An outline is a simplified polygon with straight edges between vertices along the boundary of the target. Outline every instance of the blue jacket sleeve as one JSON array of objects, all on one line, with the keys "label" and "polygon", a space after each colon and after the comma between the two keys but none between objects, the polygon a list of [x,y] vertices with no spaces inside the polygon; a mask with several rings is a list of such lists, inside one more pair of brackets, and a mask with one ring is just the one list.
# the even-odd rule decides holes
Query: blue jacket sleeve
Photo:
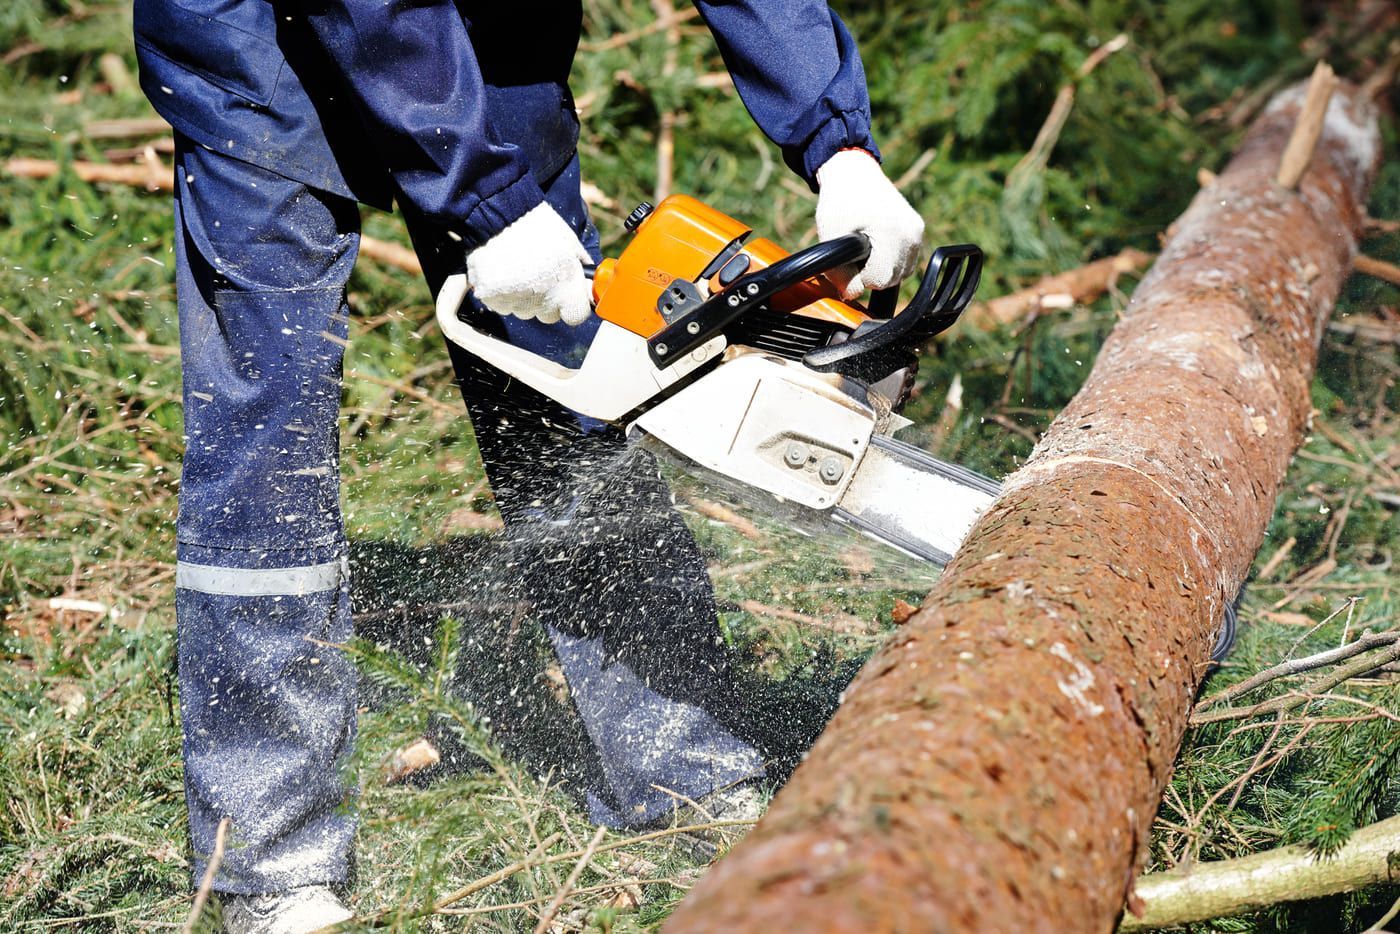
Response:
[{"label": "blue jacket sleeve", "polygon": [[497,141],[489,125],[483,81],[464,20],[452,0],[322,0],[307,4],[309,22],[345,89],[356,105],[371,137],[365,144],[379,148],[401,196],[424,214],[463,237],[468,247],[480,245],[544,200],[524,154],[517,147]]},{"label": "blue jacket sleeve", "polygon": [[880,158],[870,127],[870,102],[860,54],[844,23],[823,0],[693,0],[713,34],[743,102],[763,132],[781,147],[786,163],[815,189],[815,171],[834,153],[844,148],[861,148]]}]

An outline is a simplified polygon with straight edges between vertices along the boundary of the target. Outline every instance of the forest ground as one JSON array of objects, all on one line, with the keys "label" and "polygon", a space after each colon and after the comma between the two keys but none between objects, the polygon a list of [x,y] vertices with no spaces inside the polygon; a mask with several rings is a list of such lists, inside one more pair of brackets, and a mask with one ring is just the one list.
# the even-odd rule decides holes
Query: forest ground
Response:
[{"label": "forest ground", "polygon": [[[119,185],[89,185],[67,171],[43,180],[0,177],[0,551],[0,929],[140,930],[179,926],[191,904],[173,661],[173,536],[181,431],[169,197]],[[354,763],[362,825],[355,909],[412,929],[530,930],[545,911],[567,929],[636,930],[656,926],[703,869],[672,834],[607,834],[559,906],[550,905],[594,834],[571,790],[580,777],[578,726],[533,621],[462,597],[490,585],[489,551],[498,524],[422,283],[409,274],[363,259],[354,274],[342,424],[344,501],[352,538],[364,707]],[[1196,191],[1198,170],[1218,169],[1266,96],[1325,56],[1344,74],[1363,78],[1396,49],[1397,21],[1364,19],[1368,4],[1259,4],[1236,0],[1055,4],[1000,0],[970,4],[840,3],[863,47],[888,171],[929,221],[928,242],[979,242],[990,256],[983,299],[1130,246],[1148,251]],[[1239,645],[1202,691],[1206,695],[1281,660],[1396,624],[1400,530],[1400,291],[1355,276],[1325,337],[1314,391],[1314,430],[1293,466],[1241,607]],[[658,186],[657,128],[664,113],[677,117],[671,187],[708,201],[792,247],[812,241],[812,197],[748,120],[698,19],[656,30],[653,7],[631,0],[593,0],[573,82],[583,121],[582,158],[607,253],[622,248],[621,217]],[[679,478],[680,504],[712,566],[726,645],[739,667],[755,736],[778,776],[796,760],[860,661],[894,623],[896,599],[916,600],[931,575],[845,539],[801,539],[757,515],[752,528],[714,507],[721,494]],[[1300,840],[1327,850],[1354,827],[1400,811],[1400,687],[1380,677],[1311,703],[1286,724],[1234,722],[1190,731],[1152,837],[1153,868],[1223,858]],[[936,453],[996,476],[1012,471],[1082,379],[1135,283],[1125,274],[1102,299],[986,331],[960,325],[925,354],[911,411],[915,439]],[[0,11],[0,156],[128,162],[147,139],[104,139],[99,121],[151,116],[148,104],[100,56],[115,52],[134,74],[127,5],[17,0]],[[1361,930],[1400,894],[1380,888],[1215,923],[1211,930]],[[432,722],[443,724],[462,767],[420,783],[385,784],[382,763]],[[1024,163],[1057,93],[1088,56],[1121,32],[1130,40],[1082,79],[1057,144]],[[1387,157],[1369,209],[1376,218],[1400,218],[1400,165],[1386,120]],[[1362,246],[1379,259],[1400,260],[1400,234],[1378,226]],[[366,233],[406,244],[397,219],[366,211]],[[446,915],[414,921],[428,904],[475,882]]]}]

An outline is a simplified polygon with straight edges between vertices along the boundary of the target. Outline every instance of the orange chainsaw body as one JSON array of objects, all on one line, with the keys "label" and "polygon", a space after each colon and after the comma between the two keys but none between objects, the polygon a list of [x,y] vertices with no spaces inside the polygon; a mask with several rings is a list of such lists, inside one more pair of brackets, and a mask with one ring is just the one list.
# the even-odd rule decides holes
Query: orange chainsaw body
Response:
[{"label": "orange chainsaw body", "polygon": [[[701,283],[699,278],[735,241],[746,237],[730,262],[742,255],[747,273],[762,269],[787,256],[788,252],[768,239],[749,237],[750,227],[686,195],[671,195],[642,220],[622,254],[617,259],[605,259],[597,267],[592,285],[597,316],[644,338],[651,338],[667,325],[657,302],[676,279],[689,281],[711,296],[724,290],[719,269]],[[842,301],[836,289],[823,276],[804,280],[776,295],[770,304],[772,310],[834,323],[853,329],[869,319],[860,306]]]}]

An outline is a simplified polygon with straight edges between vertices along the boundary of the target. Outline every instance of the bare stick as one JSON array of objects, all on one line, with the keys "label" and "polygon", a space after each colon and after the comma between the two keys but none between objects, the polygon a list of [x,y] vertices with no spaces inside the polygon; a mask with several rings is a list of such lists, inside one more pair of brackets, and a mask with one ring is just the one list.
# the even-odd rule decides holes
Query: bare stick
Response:
[{"label": "bare stick", "polygon": [[1304,845],[1292,845],[1235,859],[1206,863],[1145,875],[1136,880],[1136,893],[1144,909],[1141,917],[1126,912],[1118,930],[1122,932],[1138,932],[1235,915],[1265,906],[1353,891],[1371,884],[1400,882],[1400,867],[1393,865],[1392,854],[1400,848],[1400,817],[1393,817],[1357,831],[1333,857],[1320,857]]},{"label": "bare stick", "polygon": [[590,861],[606,832],[607,827],[599,826],[588,846],[571,872],[541,915],[533,934],[546,934],[554,916]]},{"label": "bare stick", "polygon": [[1400,344],[1400,325],[1379,321],[1360,320],[1347,322],[1329,321],[1327,330],[1332,333],[1382,344]]},{"label": "bare stick", "polygon": [[[113,183],[142,188],[153,191],[173,191],[173,168],[162,164],[158,168],[148,165],[112,165],[81,161],[75,161],[67,164],[78,178],[89,183]],[[6,173],[15,177],[39,179],[52,177],[61,171],[61,164],[52,160],[21,158],[8,160],[5,166]]]},{"label": "bare stick", "polygon": [[1362,932],[1362,934],[1383,934],[1386,930],[1386,926],[1400,914],[1400,899],[1397,899],[1382,917]]},{"label": "bare stick", "polygon": [[143,117],[141,118],[123,118],[96,120],[83,124],[82,135],[91,140],[106,139],[124,139],[153,136],[162,136],[171,133],[171,126],[161,117]]},{"label": "bare stick", "polygon": [[[656,877],[654,878],[638,878],[612,881],[573,890],[575,895],[582,895],[604,893],[612,891],[625,892],[637,902],[641,902],[639,886],[661,884],[667,884],[683,891],[687,888],[677,877]],[[486,905],[477,907],[457,909],[451,908],[443,909],[440,914],[450,916],[466,916],[495,913],[530,908],[546,900],[541,897],[513,902]]]},{"label": "bare stick", "polygon": [[359,251],[362,256],[416,275],[422,275],[422,266],[415,252],[398,244],[363,235],[361,235]]},{"label": "bare stick", "polygon": [[1197,709],[1213,706],[1242,695],[1264,684],[1280,678],[1298,674],[1341,661],[1380,646],[1393,644],[1400,639],[1400,629],[1377,633],[1367,633],[1349,644],[1302,658],[1291,660],[1261,671],[1241,682],[1202,700]]},{"label": "bare stick", "polygon": [[[1400,70],[1400,54],[1392,54],[1390,58],[1385,62],[1362,83],[1362,92],[1374,100],[1379,100],[1396,80],[1397,74]],[[1393,42],[1391,46],[1393,52],[1397,46]]]},{"label": "bare stick", "polygon": [[[673,182],[676,112],[667,108],[660,115],[657,143],[657,175],[654,196],[658,204],[670,194]],[[671,0],[652,0],[652,7],[657,17],[657,22],[664,24],[667,45],[662,67],[662,78],[669,80],[674,76],[678,63],[678,50],[680,39],[680,20]]]},{"label": "bare stick", "polygon": [[750,540],[761,541],[765,536],[752,521],[724,505],[704,498],[694,497],[689,501],[701,515],[728,526]]},{"label": "bare stick", "polygon": [[415,399],[438,411],[454,416],[461,416],[460,406],[452,406],[407,384],[386,379],[356,370],[351,368],[344,373],[347,378],[361,380],[385,387]]},{"label": "bare stick", "polygon": [[1365,231],[1368,235],[1381,234],[1390,234],[1400,232],[1400,220],[1395,220],[1372,217],[1368,216],[1365,221]]},{"label": "bare stick", "polygon": [[1260,569],[1257,576],[1261,580],[1267,580],[1289,555],[1297,543],[1296,537],[1290,536],[1271,556]]},{"label": "bare stick", "polygon": [[[78,178],[89,183],[110,183],[142,188],[152,191],[173,191],[173,168],[157,160],[153,162],[148,159],[144,165],[114,165],[81,161],[66,163]],[[421,264],[413,251],[397,244],[362,235],[360,243],[360,254],[372,260],[418,275],[422,273]],[[15,158],[5,163],[5,172],[16,177],[40,179],[52,177],[62,171],[62,165],[54,160]],[[124,135],[114,131],[100,135]],[[169,129],[162,120],[159,126]]]},{"label": "bare stick", "polygon": [[225,816],[218,825],[216,832],[215,845],[195,896],[189,915],[181,929],[181,934],[191,934],[206,904],[224,854],[227,833],[231,825],[231,819]]},{"label": "bare stick", "polygon": [[173,154],[175,150],[175,143],[173,137],[167,136],[153,139],[138,146],[107,149],[103,151],[103,155],[109,162],[118,163],[129,161],[147,159],[148,153],[153,152],[168,155]]},{"label": "bare stick", "polygon": [[1085,78],[1110,55],[1126,46],[1128,42],[1127,34],[1119,34],[1092,52],[1081,65],[1074,78],[1059,89],[1055,100],[1030,149],[1008,174],[1005,187],[1009,190],[1015,189],[1023,177],[1040,171],[1046,165],[1072,110],[1077,84]]},{"label": "bare stick", "polygon": [[[430,909],[413,913],[412,918],[440,912],[475,893],[492,886],[522,871],[539,866],[577,859],[585,851],[578,849],[556,854],[540,855],[561,838],[562,834],[557,832],[545,838],[526,859],[517,861],[478,879],[436,900]],[[665,828],[613,841],[596,848],[595,854],[611,851],[672,836],[716,829],[753,826],[754,820],[719,820]],[[324,927],[311,934],[332,934],[357,926],[380,926],[392,915],[392,908],[371,915]]]},{"label": "bare stick", "polygon": [[1361,254],[1356,257],[1354,266],[1355,271],[1377,278],[1394,285],[1400,286],[1400,266]]},{"label": "bare stick", "polygon": [[695,8],[689,8],[675,13],[670,21],[660,19],[632,30],[614,35],[602,40],[581,42],[579,46],[580,51],[587,53],[610,50],[624,46],[639,39],[684,23],[698,16],[700,12]]},{"label": "bare stick", "polygon": [[1068,271],[1044,277],[1031,287],[972,306],[965,317],[977,327],[988,329],[1012,323],[1037,310],[1088,303],[1095,300],[1114,285],[1119,275],[1140,271],[1152,262],[1152,255],[1130,248],[1114,256],[1098,260]]},{"label": "bare stick", "polygon": [[99,71],[115,95],[134,95],[140,92],[139,85],[127,67],[125,59],[119,54],[112,52],[101,54],[98,61]]},{"label": "bare stick", "polygon": [[1337,84],[1337,79],[1330,65],[1324,61],[1319,61],[1308,84],[1303,105],[1289,140],[1281,158],[1276,180],[1279,185],[1287,189],[1296,189],[1311,160],[1322,131],[1329,102]]},{"label": "bare stick", "polygon": [[858,617],[843,613],[836,613],[828,617],[819,617],[787,609],[783,607],[773,606],[754,600],[744,600],[739,603],[740,609],[752,614],[845,633],[861,633],[870,631],[871,626]]}]

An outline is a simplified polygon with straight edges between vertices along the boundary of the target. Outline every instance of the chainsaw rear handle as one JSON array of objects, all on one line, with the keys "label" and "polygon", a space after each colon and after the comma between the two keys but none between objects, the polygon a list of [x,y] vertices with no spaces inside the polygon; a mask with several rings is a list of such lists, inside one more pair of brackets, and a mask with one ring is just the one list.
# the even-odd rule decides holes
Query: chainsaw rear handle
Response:
[{"label": "chainsaw rear handle", "polygon": [[[721,334],[728,325],[747,312],[756,309],[773,296],[801,282],[843,266],[864,261],[869,256],[870,244],[865,234],[853,233],[802,249],[764,268],[740,277],[722,292],[717,293],[674,319],[647,341],[652,363],[659,369],[666,369],[699,346]],[[891,312],[899,290],[892,288],[875,292],[872,304]]]},{"label": "chainsaw rear handle", "polygon": [[617,422],[703,364],[723,348],[722,337],[703,347],[704,353],[690,355],[684,363],[660,373],[649,362],[643,342],[637,336],[608,321],[601,321],[582,363],[576,368],[566,367],[506,341],[458,316],[470,288],[464,274],[449,275],[439,292],[435,310],[437,323],[447,339],[482,361],[578,413],[610,422]]}]

